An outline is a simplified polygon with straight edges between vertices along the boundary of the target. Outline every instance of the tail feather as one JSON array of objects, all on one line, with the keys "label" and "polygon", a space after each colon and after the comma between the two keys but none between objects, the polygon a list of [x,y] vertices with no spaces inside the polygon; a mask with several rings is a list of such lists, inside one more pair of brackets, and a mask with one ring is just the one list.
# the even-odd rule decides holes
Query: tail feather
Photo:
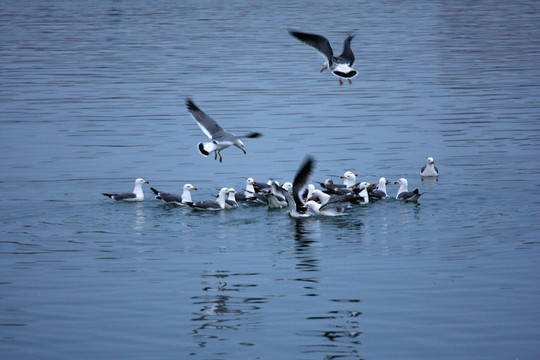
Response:
[{"label": "tail feather", "polygon": [[217,145],[213,142],[204,142],[206,143],[200,142],[198,145],[198,149],[201,154],[206,157],[213,151],[214,151],[217,149]]},{"label": "tail feather", "polygon": [[158,191],[154,188],[152,187],[150,188],[153,193],[154,191],[154,194],[159,195],[159,191]]},{"label": "tail feather", "polygon": [[354,78],[358,73],[356,70],[353,70],[346,72],[339,71],[334,69],[333,74],[341,78],[350,79]]},{"label": "tail feather", "polygon": [[258,138],[263,136],[262,133],[256,132],[251,132],[249,133],[244,135],[243,137],[246,138]]},{"label": "tail feather", "polygon": [[114,194],[107,193],[103,193],[101,194],[110,198],[113,198]]}]

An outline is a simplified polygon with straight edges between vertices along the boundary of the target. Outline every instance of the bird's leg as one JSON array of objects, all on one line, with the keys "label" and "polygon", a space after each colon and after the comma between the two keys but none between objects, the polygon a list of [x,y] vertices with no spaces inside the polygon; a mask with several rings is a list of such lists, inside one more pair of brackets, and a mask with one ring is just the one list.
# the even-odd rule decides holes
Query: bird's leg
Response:
[{"label": "bird's leg", "polygon": [[222,157],[220,153],[220,151],[218,151],[220,164],[222,161]]},{"label": "bird's leg", "polygon": [[350,79],[348,79],[349,84],[352,85],[352,80]]},{"label": "bird's leg", "polygon": [[344,85],[343,84],[342,80],[340,78],[339,81],[340,86]]},{"label": "bird's leg", "polygon": [[324,67],[320,70],[320,74],[321,73],[328,67]]},{"label": "bird's leg", "polygon": [[215,160],[217,160],[218,152],[216,151],[214,151],[215,155]]}]

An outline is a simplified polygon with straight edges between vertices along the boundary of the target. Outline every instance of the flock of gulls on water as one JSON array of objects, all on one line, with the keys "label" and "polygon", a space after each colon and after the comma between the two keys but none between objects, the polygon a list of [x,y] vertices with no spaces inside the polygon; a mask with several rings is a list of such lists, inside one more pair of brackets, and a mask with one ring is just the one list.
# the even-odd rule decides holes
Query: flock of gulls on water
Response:
[{"label": "flock of gulls on water", "polygon": [[[331,178],[319,184],[322,188],[318,189],[309,181],[315,165],[314,157],[308,156],[298,170],[292,183],[287,181],[282,185],[272,179],[265,183],[256,182],[253,178],[247,178],[244,191],[238,193],[232,188],[223,187],[215,200],[192,201],[191,191],[198,189],[189,183],[184,185],[182,194],[165,193],[151,188],[158,199],[170,205],[187,206],[197,210],[214,211],[237,208],[239,203],[264,205],[270,208],[288,208],[290,216],[294,218],[307,217],[314,215],[327,216],[343,216],[345,209],[355,204],[366,204],[372,201],[388,198],[386,187],[390,182],[384,177],[380,178],[378,184],[371,184],[365,181],[357,182],[357,174],[350,171],[344,172],[342,184],[335,184]],[[215,160],[224,161],[220,151],[232,145],[236,146],[246,154],[245,146],[241,139],[262,137],[261,133],[253,132],[240,136],[233,135],[225,130],[213,119],[198,107],[189,97],[186,104],[188,112],[211,141],[198,143],[197,149],[205,158],[213,152]],[[346,37],[342,54],[334,57],[330,43],[324,36],[289,30],[290,35],[316,49],[326,60],[321,71],[331,69],[333,74],[339,78],[339,84],[343,84],[342,79],[347,79],[350,85],[357,72],[353,67],[355,58],[350,45],[355,34]],[[142,185],[149,182],[141,178],[137,178],[133,192],[127,193],[102,193],[107,197],[119,201],[139,202],[144,200]],[[400,186],[395,198],[407,202],[416,202],[421,195],[417,189],[409,192],[407,179],[402,178],[394,182]],[[425,164],[420,171],[422,177],[437,177],[439,173],[432,157],[428,157]]]}]

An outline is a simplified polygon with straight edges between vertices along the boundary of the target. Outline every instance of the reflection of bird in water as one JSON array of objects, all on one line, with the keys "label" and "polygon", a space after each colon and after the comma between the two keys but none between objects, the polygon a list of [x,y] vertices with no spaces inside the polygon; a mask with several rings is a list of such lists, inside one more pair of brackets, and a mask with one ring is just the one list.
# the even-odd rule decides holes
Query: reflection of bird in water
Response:
[{"label": "reflection of bird in water", "polygon": [[[313,254],[311,244],[315,243],[320,236],[320,221],[311,218],[309,219],[294,219],[294,229],[295,251],[298,262],[295,268],[305,271],[318,271],[318,265],[319,261]],[[302,279],[309,282],[318,282],[311,278],[309,279]]]}]

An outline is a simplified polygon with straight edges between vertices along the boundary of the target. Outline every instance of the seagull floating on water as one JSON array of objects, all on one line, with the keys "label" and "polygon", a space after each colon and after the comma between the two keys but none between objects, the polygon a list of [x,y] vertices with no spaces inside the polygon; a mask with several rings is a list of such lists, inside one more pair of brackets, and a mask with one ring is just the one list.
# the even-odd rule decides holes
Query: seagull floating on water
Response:
[{"label": "seagull floating on water", "polygon": [[106,196],[115,200],[120,201],[120,200],[125,201],[135,202],[144,200],[144,194],[142,188],[142,184],[148,184],[149,182],[141,178],[137,178],[135,181],[135,186],[133,192],[129,193],[102,193],[102,195]]},{"label": "seagull floating on water", "polygon": [[238,208],[238,204],[236,200],[235,195],[236,193],[234,188],[229,188],[228,191],[228,198],[226,199],[225,208],[228,209],[233,209]]},{"label": "seagull floating on water", "polygon": [[409,202],[416,202],[418,199],[422,194],[419,193],[418,189],[416,189],[412,192],[408,191],[408,183],[407,179],[403,178],[402,178],[395,182],[395,184],[400,184],[400,187],[397,193],[396,198],[396,199],[401,200],[403,200]]},{"label": "seagull floating on water", "polygon": [[371,198],[376,199],[383,199],[387,197],[386,186],[389,182],[385,177],[381,177],[378,184],[374,190],[369,191],[369,187],[368,190],[368,194]]},{"label": "seagull floating on water", "polygon": [[324,216],[338,216],[345,215],[344,211],[345,207],[337,203],[320,204],[312,200],[306,201],[306,205],[315,215]]},{"label": "seagull floating on water", "polygon": [[346,171],[343,176],[340,177],[345,180],[343,180],[343,186],[344,184],[346,188],[350,189],[356,185],[356,179],[358,175],[359,174],[354,173],[350,171]]},{"label": "seagull floating on water", "polygon": [[320,35],[301,32],[293,30],[289,30],[290,35],[291,35],[304,43],[316,49],[326,60],[321,71],[322,72],[326,69],[331,69],[333,74],[339,78],[340,85],[343,84],[342,79],[347,79],[350,85],[352,83],[351,79],[355,77],[359,73],[352,68],[356,59],[351,48],[351,42],[355,35],[355,34],[349,35],[344,42],[344,45],[342,54],[338,56],[334,56],[332,48],[329,42],[325,37]]},{"label": "seagull floating on water", "polygon": [[422,167],[420,172],[421,176],[428,177],[436,177],[438,176],[439,172],[437,168],[434,164],[435,163],[433,158],[429,156],[426,160],[426,164]]},{"label": "seagull floating on water", "polygon": [[317,189],[313,191],[310,201],[317,199],[321,205],[332,204],[339,204],[344,207],[348,206],[351,202],[355,200],[356,195],[352,193],[342,195],[334,194],[331,195],[323,192],[323,191]]},{"label": "seagull floating on water", "polygon": [[257,138],[263,135],[257,132],[252,132],[242,136],[236,136],[223,129],[218,123],[199,108],[189,97],[186,101],[186,106],[190,114],[197,123],[201,129],[212,141],[210,142],[200,142],[198,145],[198,151],[205,157],[214,151],[216,160],[219,155],[219,161],[222,162],[222,156],[220,151],[232,145],[236,146],[246,154],[245,148],[241,138]]},{"label": "seagull floating on water", "polygon": [[264,195],[257,192],[254,186],[256,183],[253,178],[247,178],[246,181],[245,191],[240,193],[236,193],[235,197],[237,202],[239,201],[243,202],[244,201],[263,204],[267,204],[267,200]]},{"label": "seagull floating on water", "polygon": [[[273,209],[278,208],[282,208],[287,206],[287,201],[286,201],[284,192],[288,191],[283,186],[279,186],[278,182],[272,181],[270,185],[270,192],[266,193],[266,197],[268,202],[268,207]],[[288,188],[292,189],[292,184],[289,183],[285,183],[284,186],[287,185],[287,189]],[[289,185],[290,184],[290,188]]]},{"label": "seagull floating on water", "polygon": [[189,206],[195,209],[202,210],[213,211],[217,211],[225,209],[226,205],[226,201],[225,197],[229,189],[224,186],[220,191],[218,196],[216,200],[199,201],[192,203],[188,203]]},{"label": "seagull floating on water", "polygon": [[193,202],[191,195],[191,190],[197,190],[197,188],[190,184],[185,184],[183,187],[183,192],[181,195],[163,192],[161,192],[152,187],[150,189],[157,195],[155,199],[161,200],[167,204],[184,205]]}]

